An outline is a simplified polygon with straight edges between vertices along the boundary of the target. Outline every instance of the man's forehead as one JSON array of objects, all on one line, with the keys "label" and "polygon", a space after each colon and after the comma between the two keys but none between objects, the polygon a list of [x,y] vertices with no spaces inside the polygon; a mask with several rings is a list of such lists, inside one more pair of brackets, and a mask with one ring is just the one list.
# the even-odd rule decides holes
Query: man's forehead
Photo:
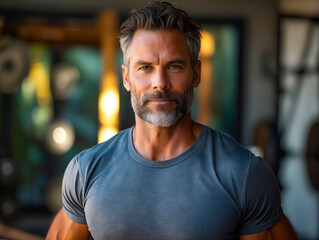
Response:
[{"label": "man's forehead", "polygon": [[128,62],[134,58],[134,62],[139,61],[149,61],[154,58],[159,57],[159,55],[168,57],[170,62],[173,59],[186,59],[190,58],[185,37],[181,31],[177,30],[146,30],[138,29],[134,34],[131,42],[126,52]]}]

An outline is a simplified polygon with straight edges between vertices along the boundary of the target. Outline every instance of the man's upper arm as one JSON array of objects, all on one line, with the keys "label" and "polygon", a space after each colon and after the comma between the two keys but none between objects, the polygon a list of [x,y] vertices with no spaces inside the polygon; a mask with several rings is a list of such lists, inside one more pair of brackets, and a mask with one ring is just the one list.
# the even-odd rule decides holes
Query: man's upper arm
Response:
[{"label": "man's upper arm", "polygon": [[84,199],[82,188],[83,184],[80,166],[78,162],[78,158],[74,157],[70,162],[67,167],[64,174],[62,188],[62,201],[63,209],[60,210],[53,221],[48,233],[47,239],[88,239],[90,235],[86,222],[83,203],[83,197]]},{"label": "man's upper arm", "polygon": [[283,216],[283,212],[281,206],[280,191],[276,177],[271,168],[261,159],[251,155],[250,161],[246,177],[246,184],[243,192],[242,205],[241,212],[242,210],[242,216],[240,228],[240,235],[248,235],[268,229],[273,226],[281,220]]},{"label": "man's upper arm", "polygon": [[84,210],[84,204],[83,204],[85,197],[85,191],[84,187],[85,185],[81,166],[80,162],[79,155],[76,155],[70,162],[65,170],[62,185],[62,205],[65,212],[71,220],[82,224],[86,224],[86,218]]},{"label": "man's upper arm", "polygon": [[286,217],[287,216],[283,216],[283,218],[275,225],[267,230],[257,233],[249,235],[242,235],[240,236],[240,240],[297,240],[297,237],[289,221]]},{"label": "man's upper arm", "polygon": [[85,240],[89,239],[90,235],[87,224],[80,224],[73,221],[66,215],[62,209],[61,209],[56,216],[53,221],[46,237],[47,240],[64,239],[72,239]]}]

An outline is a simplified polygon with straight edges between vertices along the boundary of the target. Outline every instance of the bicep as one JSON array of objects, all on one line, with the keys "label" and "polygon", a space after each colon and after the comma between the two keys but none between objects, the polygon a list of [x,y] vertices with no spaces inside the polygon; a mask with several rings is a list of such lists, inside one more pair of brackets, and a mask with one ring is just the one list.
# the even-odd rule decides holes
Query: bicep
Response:
[{"label": "bicep", "polygon": [[72,239],[85,240],[89,239],[90,235],[87,224],[80,224],[73,221],[68,217],[62,209],[61,209],[56,216],[53,221],[46,237],[47,240],[56,239]]},{"label": "bicep", "polygon": [[242,240],[271,240],[271,236],[269,230],[266,230],[258,233],[247,235],[241,235],[239,239]]},{"label": "bicep", "polygon": [[289,221],[286,216],[282,216],[284,217],[276,224],[272,227],[264,231],[258,233],[247,235],[242,235],[240,236],[240,240],[297,240],[297,237]]},{"label": "bicep", "polygon": [[294,230],[286,216],[284,216],[279,223],[278,223],[271,228],[269,230],[271,235],[271,239],[274,240],[297,240],[297,237],[294,231]]}]

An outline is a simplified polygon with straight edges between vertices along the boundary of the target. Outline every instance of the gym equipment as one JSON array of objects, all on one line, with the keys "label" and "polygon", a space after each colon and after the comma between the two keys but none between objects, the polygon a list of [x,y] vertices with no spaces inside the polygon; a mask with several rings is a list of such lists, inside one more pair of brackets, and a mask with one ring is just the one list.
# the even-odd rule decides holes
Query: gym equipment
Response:
[{"label": "gym equipment", "polygon": [[0,92],[8,94],[15,92],[20,86],[24,78],[27,77],[30,67],[30,59],[28,49],[22,41],[8,37],[5,37],[0,43]]}]

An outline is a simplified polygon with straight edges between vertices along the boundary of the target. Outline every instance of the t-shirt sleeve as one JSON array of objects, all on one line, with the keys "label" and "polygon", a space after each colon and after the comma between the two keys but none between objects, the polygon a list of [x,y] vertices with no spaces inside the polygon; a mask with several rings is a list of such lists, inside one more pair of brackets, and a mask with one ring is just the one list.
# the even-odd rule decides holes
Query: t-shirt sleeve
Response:
[{"label": "t-shirt sleeve", "polygon": [[62,186],[62,206],[65,212],[70,219],[77,223],[86,224],[86,220],[84,210],[83,201],[84,197],[83,184],[83,177],[81,173],[77,156],[71,160],[66,169],[64,174]]},{"label": "t-shirt sleeve", "polygon": [[240,231],[240,235],[243,235],[257,233],[267,229],[271,227],[280,221],[283,215],[281,204],[280,192],[276,176],[275,175],[272,170],[265,161],[251,154],[250,161],[245,183],[245,188],[243,192],[243,216]]}]

